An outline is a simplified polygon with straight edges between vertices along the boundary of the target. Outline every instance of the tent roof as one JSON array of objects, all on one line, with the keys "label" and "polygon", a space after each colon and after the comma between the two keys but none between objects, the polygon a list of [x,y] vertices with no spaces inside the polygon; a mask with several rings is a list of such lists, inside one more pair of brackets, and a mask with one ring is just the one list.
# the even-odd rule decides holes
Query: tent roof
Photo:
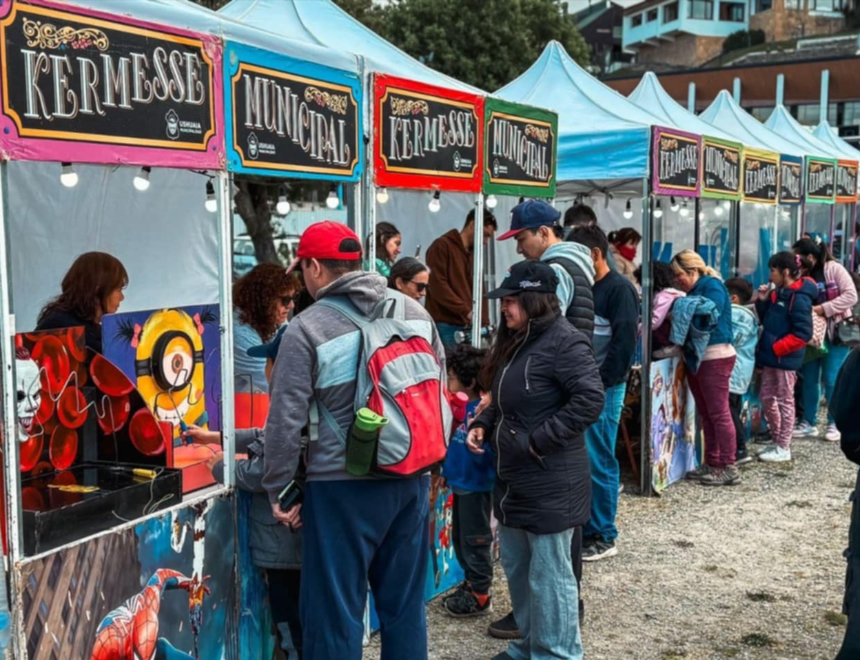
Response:
[{"label": "tent roof", "polygon": [[815,136],[796,121],[782,104],[778,104],[765,124],[768,128],[796,144],[807,153],[818,156],[838,158],[840,153],[835,149]]},{"label": "tent roof", "polygon": [[770,130],[740,107],[726,90],[722,90],[712,104],[700,115],[701,119],[721,129],[726,132],[737,136],[746,146],[794,156],[805,156],[805,150]]},{"label": "tent roof", "polygon": [[132,2],[118,2],[114,0],[58,0],[63,3],[105,12],[117,16],[122,16],[213,35],[300,59],[355,73],[359,71],[358,62],[354,56],[324,48],[318,45],[295,40],[239,23],[187,0],[140,0]]},{"label": "tent roof", "polygon": [[363,25],[329,0],[233,0],[219,10],[218,14],[245,25],[276,34],[281,38],[294,40],[323,48],[328,52],[360,55],[366,59],[369,70],[381,72],[447,88],[481,94],[482,91],[432,69],[408,55]]},{"label": "tent roof", "polygon": [[847,142],[841,138],[825,119],[812,133],[820,140],[828,144],[839,153],[841,158],[856,160],[860,160],[860,152]]},{"label": "tent roof", "polygon": [[639,84],[628,96],[629,100],[654,115],[669,126],[673,126],[691,133],[737,142],[742,140],[725,131],[704,121],[682,106],[669,95],[661,85],[656,75],[649,71],[644,74]]},{"label": "tent roof", "polygon": [[559,116],[558,181],[610,180],[644,178],[648,175],[651,133],[651,126],[663,123],[651,114],[639,108],[626,98],[597,80],[578,65],[557,41],[551,41],[531,67],[515,80],[498,90],[494,95],[510,101],[545,107],[555,110]]}]

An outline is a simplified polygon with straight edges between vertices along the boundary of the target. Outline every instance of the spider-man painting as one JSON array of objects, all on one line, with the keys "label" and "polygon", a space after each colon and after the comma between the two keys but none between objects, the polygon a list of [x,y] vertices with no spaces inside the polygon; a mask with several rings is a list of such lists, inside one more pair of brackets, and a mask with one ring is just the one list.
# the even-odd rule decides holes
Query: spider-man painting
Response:
[{"label": "spider-man painting", "polygon": [[166,639],[158,637],[158,616],[163,592],[180,588],[189,594],[189,607],[195,644],[199,630],[203,599],[210,591],[203,583],[209,578],[203,578],[202,582],[188,578],[175,570],[159,569],[151,577],[142,591],[126,601],[123,605],[108,613],[98,627],[96,639],[90,660],[197,660],[194,656],[176,649]]}]

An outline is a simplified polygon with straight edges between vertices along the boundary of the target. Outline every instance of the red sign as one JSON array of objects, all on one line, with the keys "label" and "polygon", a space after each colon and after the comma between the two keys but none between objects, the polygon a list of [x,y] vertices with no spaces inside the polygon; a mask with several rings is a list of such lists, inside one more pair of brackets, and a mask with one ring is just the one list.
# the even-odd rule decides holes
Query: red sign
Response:
[{"label": "red sign", "polygon": [[481,191],[482,177],[484,99],[480,96],[437,87],[384,75],[376,75],[374,89],[375,116],[374,123],[374,164],[376,186],[473,192]]}]

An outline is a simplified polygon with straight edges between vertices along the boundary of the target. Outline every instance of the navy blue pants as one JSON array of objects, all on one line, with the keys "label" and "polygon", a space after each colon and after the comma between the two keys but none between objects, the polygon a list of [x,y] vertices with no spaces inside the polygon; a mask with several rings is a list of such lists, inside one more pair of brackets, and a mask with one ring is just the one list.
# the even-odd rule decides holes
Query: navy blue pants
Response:
[{"label": "navy blue pants", "polygon": [[307,483],[302,511],[304,543],[300,606],[303,632],[303,660],[362,660],[363,618],[367,602],[367,585],[372,590],[380,623],[381,660],[421,660],[427,658],[427,631],[423,593],[427,570],[429,539],[429,476],[414,479],[317,482]]}]

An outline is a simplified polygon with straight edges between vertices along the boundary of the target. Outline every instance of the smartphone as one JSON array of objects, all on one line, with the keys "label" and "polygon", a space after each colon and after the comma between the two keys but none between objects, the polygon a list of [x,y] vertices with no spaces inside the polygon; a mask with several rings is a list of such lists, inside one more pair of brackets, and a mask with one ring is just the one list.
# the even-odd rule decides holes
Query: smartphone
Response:
[{"label": "smartphone", "polygon": [[299,484],[293,479],[281,492],[278,497],[278,500],[281,511],[285,512],[297,504],[301,503],[303,499],[303,490]]}]

